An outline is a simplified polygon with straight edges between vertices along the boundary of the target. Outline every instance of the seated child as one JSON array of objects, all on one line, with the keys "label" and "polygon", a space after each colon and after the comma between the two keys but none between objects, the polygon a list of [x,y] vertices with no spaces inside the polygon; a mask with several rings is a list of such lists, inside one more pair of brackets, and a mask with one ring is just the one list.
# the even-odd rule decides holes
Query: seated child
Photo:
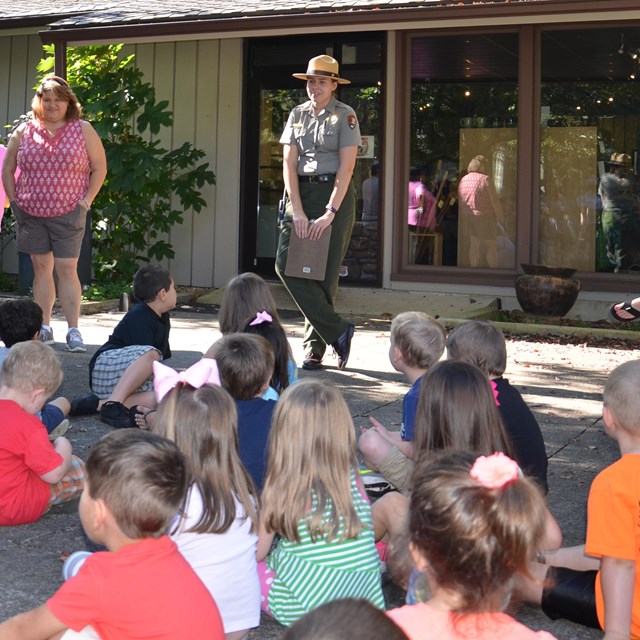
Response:
[{"label": "seated child", "polygon": [[416,565],[425,574],[428,584],[429,600],[391,610],[387,613],[411,640],[430,637],[442,640],[473,640],[552,639],[551,635],[543,631],[533,632],[503,612],[510,599],[514,575],[526,571],[529,559],[545,536],[545,501],[538,487],[520,473],[517,463],[501,453],[477,457],[470,453],[449,452],[433,458],[418,457],[409,513],[409,549]]},{"label": "seated child", "polygon": [[272,416],[276,405],[276,400],[266,400],[261,397],[269,386],[274,367],[274,355],[270,344],[262,336],[247,334],[233,333],[224,336],[215,343],[207,353],[217,361],[222,387],[226,389],[236,402],[238,413],[238,442],[240,458],[260,493],[262,489],[266,470],[267,448]]},{"label": "seated child", "polygon": [[403,373],[412,387],[404,397],[402,425],[400,432],[389,431],[373,417],[369,418],[373,428],[367,430],[362,428],[357,447],[363,456],[365,464],[371,468],[379,470],[385,479],[401,491],[405,491],[409,486],[413,470],[414,446],[414,423],[422,380],[428,369],[439,360],[445,349],[445,331],[439,323],[427,314],[420,312],[405,312],[397,315],[391,324],[389,358],[391,363],[396,370]]},{"label": "seated child", "polygon": [[52,445],[42,422],[34,416],[42,409],[45,401],[59,386],[62,380],[62,372],[58,358],[52,349],[36,341],[31,340],[13,345],[4,361],[0,374],[0,526],[10,526],[35,522],[52,506],[78,498],[83,489],[84,463],[73,454],[70,442],[65,437],[57,437]]},{"label": "seated child", "polygon": [[530,570],[534,580],[524,581],[523,595],[525,599],[542,605],[542,610],[553,619],[562,618],[605,631],[605,638],[640,638],[640,549],[639,545],[640,460],[640,359],[619,365],[610,375],[605,385],[603,397],[603,421],[607,434],[616,440],[621,454],[620,460],[601,471],[592,484],[589,492],[586,542],[583,546],[564,548],[538,555],[544,564],[534,563]]},{"label": "seated child", "polygon": [[[38,340],[42,323],[43,314],[41,309],[33,300],[22,298],[8,300],[0,304],[0,338],[5,346],[0,349],[0,367],[8,354],[9,350],[14,344],[31,340]],[[59,397],[45,404],[37,416],[45,426],[52,439],[64,434],[68,427],[68,421],[64,419],[70,414],[70,402],[65,397]]]},{"label": "seated child", "polygon": [[108,551],[94,553],[87,558],[76,575],[68,579],[45,604],[10,619],[0,625],[0,637],[46,639],[70,629],[79,634],[65,633],[64,637],[130,640],[137,639],[173,640],[180,638],[224,639],[223,628],[215,601],[166,533],[183,502],[188,488],[189,478],[184,459],[175,444],[157,435],[139,430],[129,429],[108,434],[93,447],[88,456],[86,468],[86,488],[81,497],[79,512],[83,528],[90,539],[107,547]]},{"label": "seated child", "polygon": [[447,339],[448,359],[460,360],[476,365],[492,380],[494,388],[497,393],[496,400],[504,425],[513,445],[515,457],[524,472],[538,481],[546,494],[548,490],[547,475],[548,461],[543,437],[536,419],[519,392],[503,375],[507,362],[506,342],[501,330],[492,322],[484,320],[473,320],[460,325],[451,332]]},{"label": "seated child", "polygon": [[153,390],[152,366],[154,361],[162,361],[171,357],[169,342],[170,323],[169,312],[176,306],[176,292],[173,280],[169,272],[159,265],[145,265],[136,272],[133,283],[133,293],[138,302],[124,317],[115,328],[107,342],[96,351],[89,364],[90,382],[93,394],[72,403],[71,415],[82,415],[100,412],[100,419],[111,426],[121,428],[136,426],[135,415],[138,404],[152,408],[156,406]]},{"label": "seated child", "polygon": [[284,632],[279,640],[351,640],[358,638],[369,640],[409,640],[403,631],[380,610],[364,599],[344,598],[331,601],[312,610],[297,621]]}]

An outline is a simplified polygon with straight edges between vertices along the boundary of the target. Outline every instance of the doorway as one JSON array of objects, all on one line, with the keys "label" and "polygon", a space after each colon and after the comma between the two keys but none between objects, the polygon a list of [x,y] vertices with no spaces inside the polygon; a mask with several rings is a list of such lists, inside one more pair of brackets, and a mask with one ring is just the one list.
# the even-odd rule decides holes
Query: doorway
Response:
[{"label": "doorway", "polygon": [[302,38],[266,38],[247,41],[245,97],[246,110],[242,173],[240,266],[243,271],[252,271],[266,278],[276,278],[274,265],[278,239],[277,213],[279,201],[283,196],[282,149],[279,140],[291,108],[307,100],[304,82],[291,77],[293,73],[305,72],[308,59],[321,54],[332,55],[340,64],[340,75],[352,81],[350,85],[341,85],[337,98],[355,108],[364,142],[359,150],[353,179],[358,199],[356,221],[349,250],[343,265],[341,283],[368,286],[381,286],[381,228],[378,181],[378,162],[382,156],[383,54],[384,35],[380,33],[306,36]]}]

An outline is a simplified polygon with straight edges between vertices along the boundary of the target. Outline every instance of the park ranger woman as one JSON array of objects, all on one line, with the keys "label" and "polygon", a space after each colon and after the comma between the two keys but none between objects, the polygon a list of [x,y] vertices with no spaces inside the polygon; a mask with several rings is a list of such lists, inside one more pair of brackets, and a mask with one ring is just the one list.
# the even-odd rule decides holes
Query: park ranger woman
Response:
[{"label": "park ranger woman", "polygon": [[[276,271],[305,317],[304,358],[303,369],[320,369],[327,345],[332,345],[338,357],[338,368],[345,369],[349,355],[355,326],[339,316],[333,307],[337,292],[340,267],[348,248],[355,217],[355,192],[351,180],[361,139],[357,117],[351,107],[337,100],[334,94],[338,84],[348,84],[349,80],[339,77],[339,63],[331,56],[321,55],[310,59],[306,73],[292,74],[296,78],[305,80],[309,100],[293,109],[280,139],[283,149],[283,176],[288,198],[276,259]],[[319,239],[328,226],[332,227],[325,279],[319,281],[288,276],[285,272],[291,232],[302,238]]]}]

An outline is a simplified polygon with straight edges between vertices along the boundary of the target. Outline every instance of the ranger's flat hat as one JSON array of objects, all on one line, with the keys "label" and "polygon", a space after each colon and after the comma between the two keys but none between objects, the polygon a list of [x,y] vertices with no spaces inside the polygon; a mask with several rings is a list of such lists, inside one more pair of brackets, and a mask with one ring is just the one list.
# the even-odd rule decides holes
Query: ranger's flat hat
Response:
[{"label": "ranger's flat hat", "polygon": [[334,80],[341,84],[350,84],[350,81],[339,76],[339,64],[333,57],[326,55],[321,55],[310,59],[306,73],[295,73],[291,75],[296,78],[306,80],[310,77],[326,77]]}]

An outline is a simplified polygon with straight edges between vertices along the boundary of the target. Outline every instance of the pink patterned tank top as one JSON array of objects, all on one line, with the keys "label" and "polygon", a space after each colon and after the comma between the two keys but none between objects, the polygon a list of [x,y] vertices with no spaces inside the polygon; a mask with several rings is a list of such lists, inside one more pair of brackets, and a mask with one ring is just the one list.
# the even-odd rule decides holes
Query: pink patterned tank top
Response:
[{"label": "pink patterned tank top", "polygon": [[69,213],[86,194],[90,175],[90,163],[82,130],[82,120],[75,119],[67,122],[51,136],[40,122],[33,120],[27,123],[22,136],[17,156],[17,164],[20,170],[16,185],[16,200],[19,207],[33,217],[54,217]]}]

